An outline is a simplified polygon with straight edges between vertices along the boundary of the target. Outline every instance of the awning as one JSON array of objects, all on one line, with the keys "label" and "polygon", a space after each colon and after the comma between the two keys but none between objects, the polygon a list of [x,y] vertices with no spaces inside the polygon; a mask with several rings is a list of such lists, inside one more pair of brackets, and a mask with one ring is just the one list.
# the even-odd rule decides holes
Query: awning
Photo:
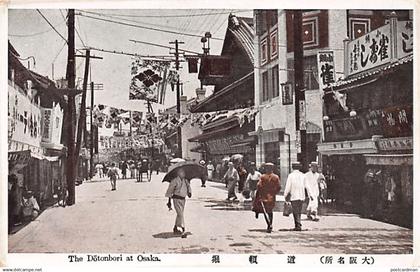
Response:
[{"label": "awning", "polygon": [[392,165],[396,166],[403,165],[413,165],[413,154],[365,154],[364,156],[366,159],[366,164],[369,165]]},{"label": "awning", "polygon": [[318,151],[320,153],[323,155],[341,155],[364,154],[374,154],[379,152],[375,143],[372,139],[365,139],[363,140],[346,141],[338,142],[327,142],[321,143],[317,145]]},{"label": "awning", "polygon": [[223,128],[218,129],[210,132],[204,133],[202,134],[189,139],[187,140],[190,142],[198,141],[202,141],[213,137],[217,135],[219,135],[232,129],[239,126],[238,122],[234,124],[230,125]]},{"label": "awning", "polygon": [[355,77],[348,79],[340,80],[330,85],[332,86],[326,88],[329,92],[332,89],[336,91],[344,89],[355,88],[367,84],[371,83],[372,81],[376,81],[381,74],[382,73],[389,70],[401,65],[411,62],[413,62],[413,55],[409,55],[405,57],[398,60],[394,62],[389,63],[374,70],[363,73]]},{"label": "awning", "polygon": [[252,71],[246,75],[230,84],[213,94],[201,101],[197,104],[191,107],[191,112],[195,112],[199,111],[202,106],[206,104],[213,103],[215,102],[213,101],[220,97],[225,96],[233,89],[239,86],[248,80],[254,78],[254,72]]},{"label": "awning", "polygon": [[242,139],[244,140],[239,141],[232,145],[232,147],[237,147],[250,145],[255,144],[256,140],[255,137],[248,137],[246,138]]}]

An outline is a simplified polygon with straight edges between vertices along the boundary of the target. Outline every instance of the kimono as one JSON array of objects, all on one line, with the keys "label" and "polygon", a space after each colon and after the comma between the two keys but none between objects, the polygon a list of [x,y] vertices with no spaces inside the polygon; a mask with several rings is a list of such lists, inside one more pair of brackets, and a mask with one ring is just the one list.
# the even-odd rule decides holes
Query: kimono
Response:
[{"label": "kimono", "polygon": [[275,207],[276,199],[276,194],[281,190],[280,182],[280,178],[276,174],[272,173],[273,174],[266,174],[262,175],[257,185],[257,191],[255,199],[253,203],[253,211],[257,213],[263,213],[264,211],[261,202],[263,202],[265,209],[267,213],[271,213]]}]

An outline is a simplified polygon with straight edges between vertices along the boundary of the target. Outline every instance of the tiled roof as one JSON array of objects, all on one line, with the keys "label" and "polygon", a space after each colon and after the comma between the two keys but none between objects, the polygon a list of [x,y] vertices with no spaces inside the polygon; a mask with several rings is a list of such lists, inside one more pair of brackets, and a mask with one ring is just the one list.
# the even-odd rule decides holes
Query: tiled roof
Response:
[{"label": "tiled roof", "polygon": [[254,63],[254,40],[255,32],[253,22],[253,18],[243,17],[238,17],[232,14],[229,17],[228,29],[226,30],[234,35],[233,36],[238,40],[238,45],[242,47],[248,56],[251,62]]}]

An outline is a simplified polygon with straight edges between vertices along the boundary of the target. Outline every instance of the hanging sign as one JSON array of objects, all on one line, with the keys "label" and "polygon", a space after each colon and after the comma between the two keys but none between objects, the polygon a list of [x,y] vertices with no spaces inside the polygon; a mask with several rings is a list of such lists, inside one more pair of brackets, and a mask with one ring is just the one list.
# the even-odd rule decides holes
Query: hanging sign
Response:
[{"label": "hanging sign", "polygon": [[349,67],[348,66],[349,75],[356,74],[381,65],[388,63],[391,59],[391,27],[389,23],[354,40],[350,41],[348,45],[348,49],[349,53],[348,58],[349,59],[348,63]]},{"label": "hanging sign", "polygon": [[305,100],[299,100],[299,129],[302,130],[306,130],[306,113]]},{"label": "hanging sign", "polygon": [[331,84],[335,82],[336,78],[335,72],[334,57],[334,51],[330,50],[326,51],[319,51],[317,55],[317,59],[319,84],[320,90],[322,90],[327,87]]},{"label": "hanging sign", "polygon": [[129,100],[144,100],[153,102],[158,103],[164,100],[160,98],[164,92],[164,88],[166,87],[165,81],[166,81],[165,77],[170,64],[170,62],[150,60],[135,58],[132,63],[131,73],[132,77],[129,90]]}]

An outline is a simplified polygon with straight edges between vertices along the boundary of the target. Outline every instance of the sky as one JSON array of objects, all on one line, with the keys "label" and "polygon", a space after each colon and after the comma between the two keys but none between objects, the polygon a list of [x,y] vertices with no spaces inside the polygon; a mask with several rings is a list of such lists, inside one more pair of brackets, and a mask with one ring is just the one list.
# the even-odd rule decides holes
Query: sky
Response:
[{"label": "sky", "polygon": [[[76,48],[84,48],[83,43],[87,46],[101,49],[146,55],[169,55],[169,49],[130,42],[131,39],[170,46],[169,42],[177,39],[184,42],[179,48],[202,53],[200,38],[146,29],[101,21],[83,16],[84,15],[138,25],[150,28],[156,28],[183,33],[202,35],[209,30],[215,39],[210,40],[211,54],[219,55],[221,51],[228,21],[229,11],[238,16],[252,17],[252,10],[221,10],[188,9],[146,10],[137,9],[129,10],[76,10],[76,41]],[[67,47],[64,41],[43,18],[41,14],[35,9],[9,9],[9,40],[23,59],[33,55],[35,59],[35,64],[30,60],[30,68],[40,74],[56,79],[65,77],[67,58]],[[130,72],[132,58],[130,56],[113,54],[93,50],[91,54],[103,57],[103,60],[91,59],[91,81],[104,84],[104,90],[95,92],[95,104],[103,104],[129,110],[146,111],[143,101],[128,100],[128,90],[131,77]],[[42,9],[41,12],[63,37],[67,38],[67,27],[65,21],[67,10],[63,9]],[[188,63],[181,63],[180,79],[184,86],[184,94],[190,98],[195,96],[195,90],[200,84],[196,74],[188,74]],[[176,94],[168,87],[164,108],[176,105]],[[76,58],[77,77],[82,80],[84,71],[84,59]],[[154,104],[156,110],[163,107]],[[54,78],[52,72],[52,64],[54,64]],[[206,95],[211,93],[210,87]]]}]

